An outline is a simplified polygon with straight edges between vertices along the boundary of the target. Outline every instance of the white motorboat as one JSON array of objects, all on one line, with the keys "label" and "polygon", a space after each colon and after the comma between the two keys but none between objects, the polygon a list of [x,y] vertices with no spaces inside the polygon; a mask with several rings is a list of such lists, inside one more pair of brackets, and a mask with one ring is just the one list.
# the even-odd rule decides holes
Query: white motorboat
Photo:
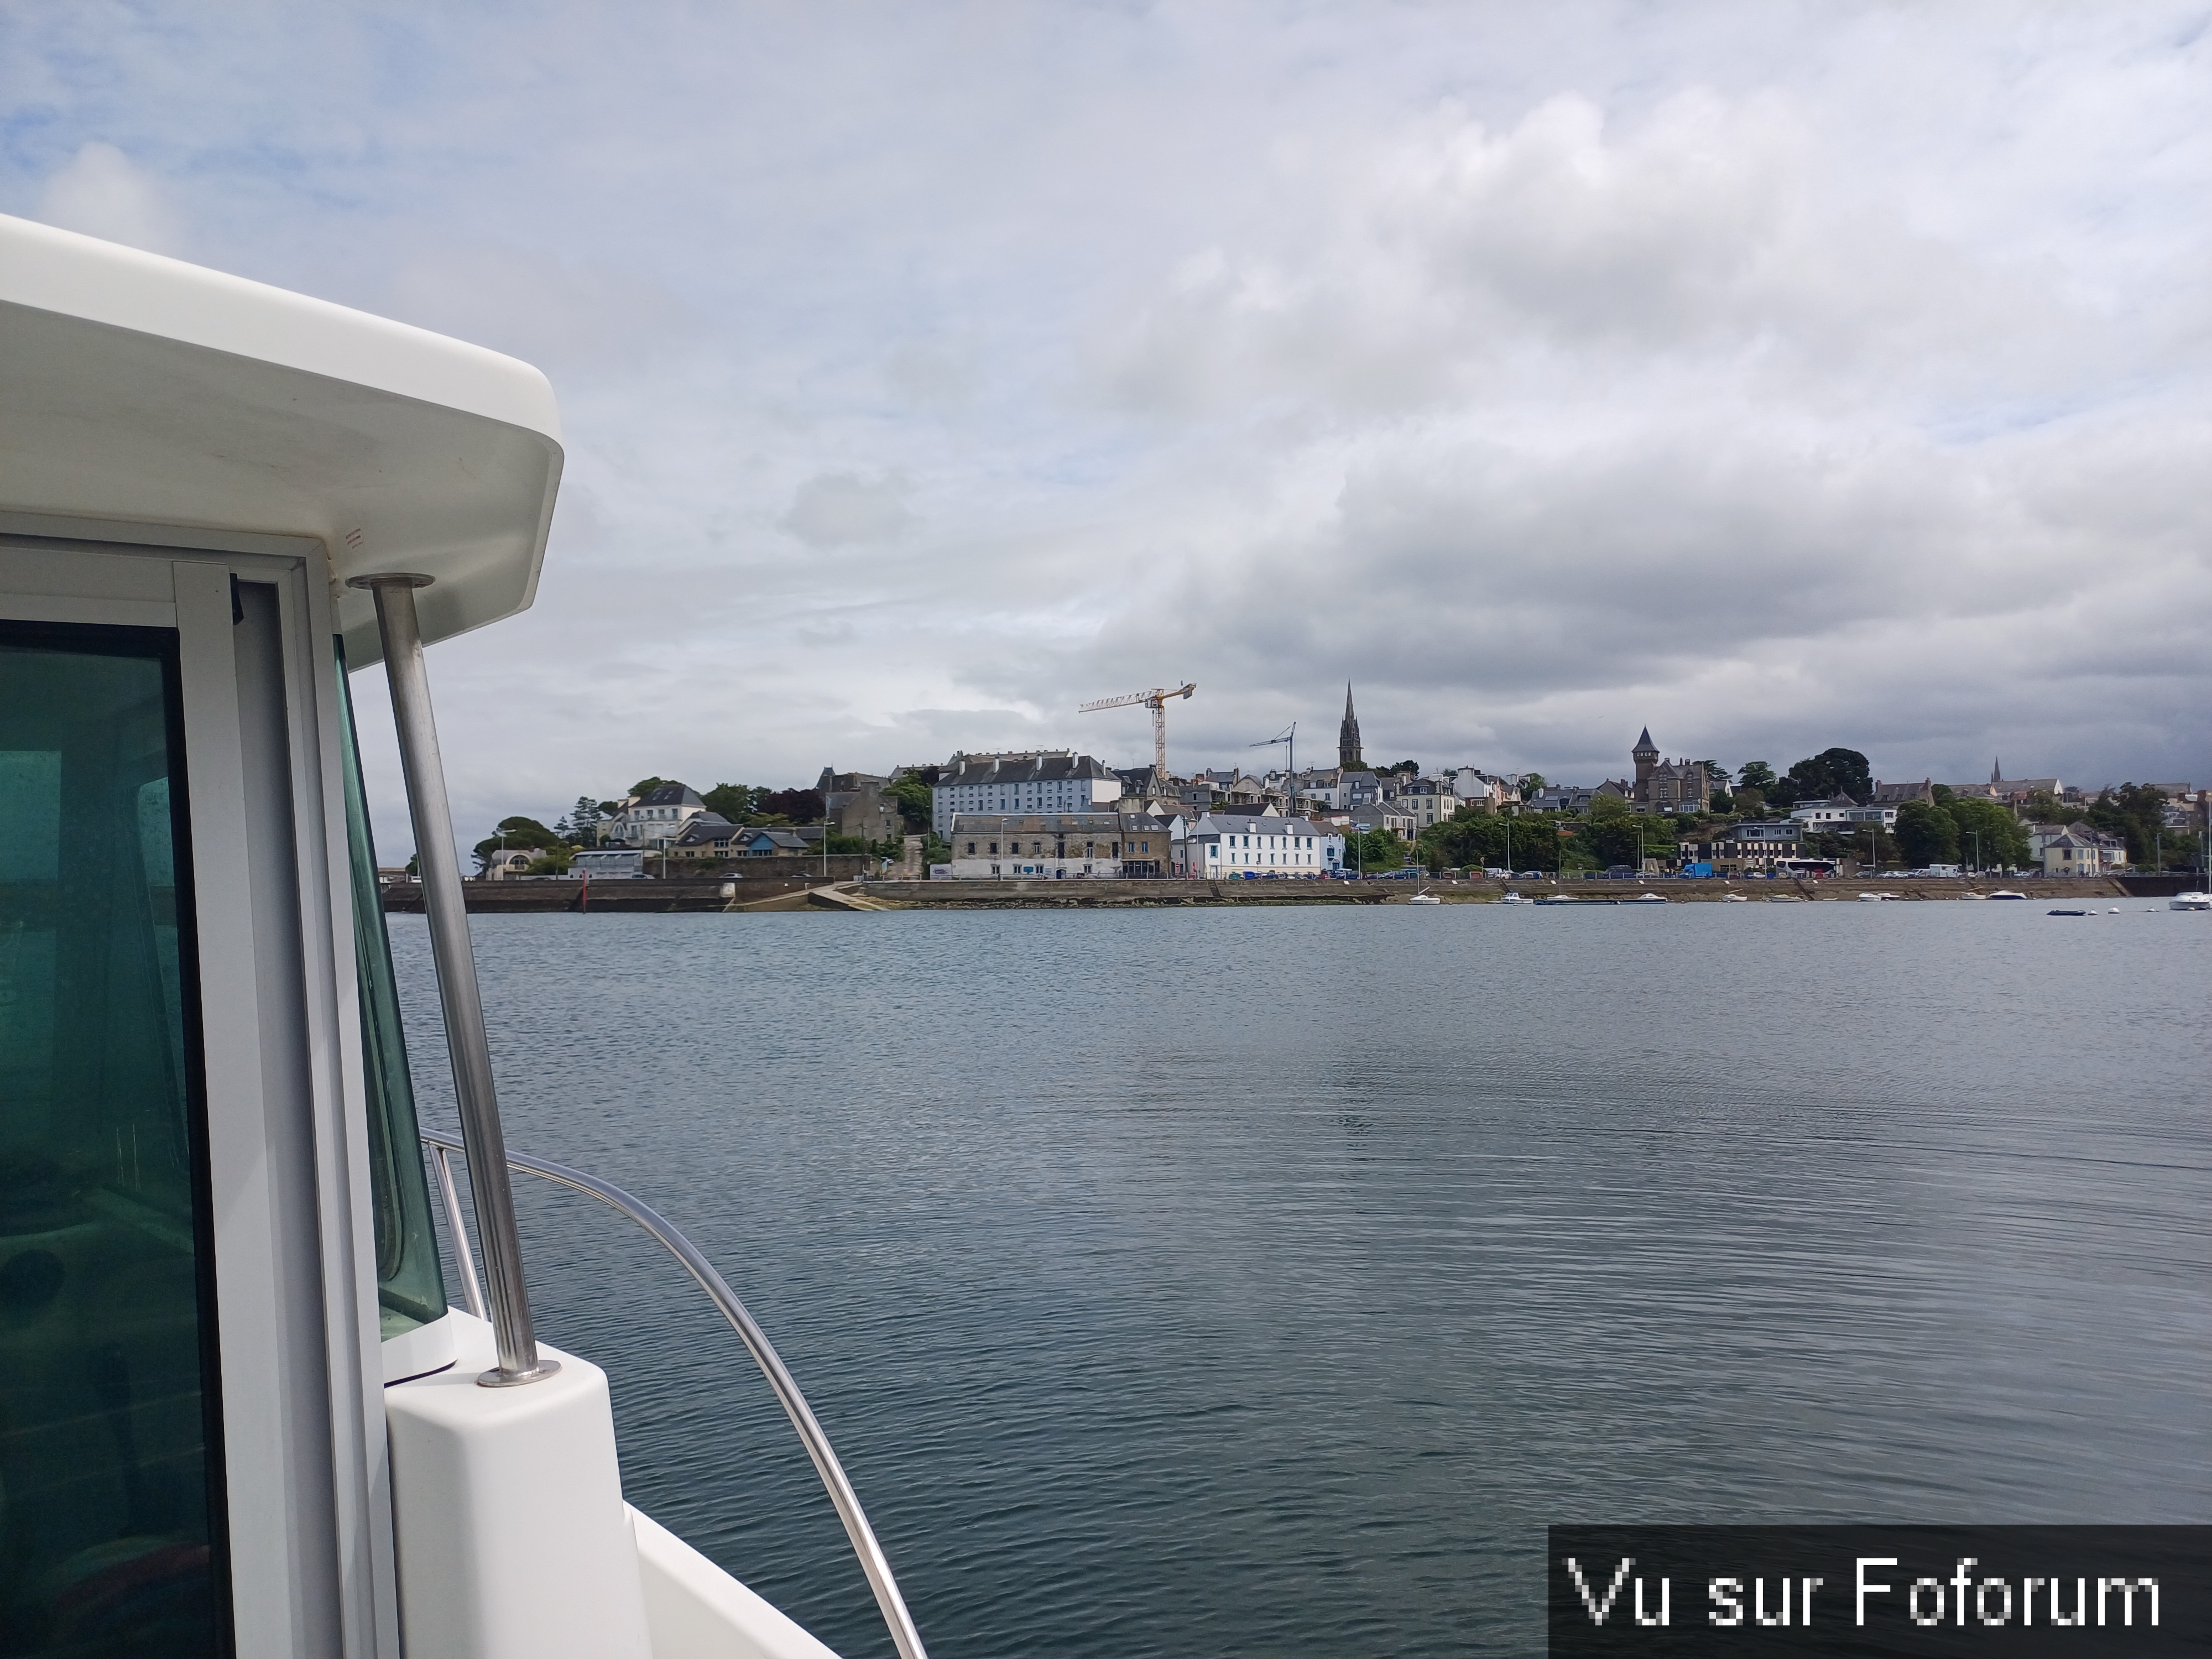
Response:
[{"label": "white motorboat", "polygon": [[2175,895],[2169,900],[2169,908],[2174,910],[2201,911],[2212,910],[2212,895],[2203,891],[2191,891]]},{"label": "white motorboat", "polygon": [[[6,1423],[0,1617],[9,1653],[337,1659],[528,1655],[533,1659],[833,1658],[801,1627],[624,1500],[606,1373],[537,1339],[507,1185],[511,1168],[576,1187],[645,1227],[700,1282],[765,1375],[824,1482],[902,1659],[924,1652],[885,1557],[827,1439],[775,1349],[710,1263],[645,1205],[591,1176],[508,1152],[501,1132],[426,675],[424,646],[510,617],[532,603],[563,466],[558,408],[544,375],[514,359],[341,307],[23,221],[0,217],[0,1419]],[[459,1284],[442,1271],[353,738],[347,673],[381,660],[390,680],[463,1133],[431,1136]],[[479,1228],[472,1249],[446,1170],[465,1149]]]},{"label": "white motorboat", "polygon": [[1988,896],[1991,901],[2026,901],[2027,896],[2021,892],[2008,890],[1998,890],[1991,892]]},{"label": "white motorboat", "polygon": [[1893,894],[1877,892],[1861,892],[1856,895],[1857,902],[1893,902],[1897,896]]},{"label": "white motorboat", "polygon": [[1508,890],[1498,902],[1503,903],[1519,905],[1530,904],[1534,902],[1522,893],[1513,890]]}]

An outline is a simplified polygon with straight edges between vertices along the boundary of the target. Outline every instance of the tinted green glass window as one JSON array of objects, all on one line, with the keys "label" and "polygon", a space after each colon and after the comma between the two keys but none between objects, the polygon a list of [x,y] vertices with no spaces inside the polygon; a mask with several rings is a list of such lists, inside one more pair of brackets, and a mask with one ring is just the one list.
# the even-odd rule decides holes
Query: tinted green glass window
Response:
[{"label": "tinted green glass window", "polygon": [[202,1080],[173,633],[152,630],[0,624],[0,1654],[180,1656],[217,1652],[225,1620]]},{"label": "tinted green glass window", "polygon": [[343,718],[341,723],[360,1000],[369,1106],[368,1123],[381,1334],[386,1339],[443,1316],[447,1310],[383,908],[360,768],[343,643],[336,645],[337,673]]}]

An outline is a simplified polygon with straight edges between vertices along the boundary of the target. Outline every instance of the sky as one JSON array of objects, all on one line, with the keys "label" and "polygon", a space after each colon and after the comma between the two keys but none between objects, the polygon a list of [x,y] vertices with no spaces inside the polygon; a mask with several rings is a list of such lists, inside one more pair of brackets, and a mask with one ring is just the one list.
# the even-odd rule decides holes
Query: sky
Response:
[{"label": "sky", "polygon": [[[1781,3],[836,5],[0,4],[0,209],[358,307],[513,353],[546,370],[563,404],[567,471],[534,609],[430,653],[460,839],[653,775],[784,786],[983,749],[1075,746],[1117,765],[1150,758],[1144,710],[1078,714],[1079,701],[1194,680],[1168,715],[1171,765],[1256,765],[1284,752],[1249,747],[1297,723],[1299,762],[1328,763],[1350,681],[1369,757],[1589,781],[1621,774],[1643,726],[1668,755],[1777,765],[1841,744],[1887,778],[2014,776],[2212,782],[2212,4]],[[409,846],[380,674],[355,677],[385,854]]]}]

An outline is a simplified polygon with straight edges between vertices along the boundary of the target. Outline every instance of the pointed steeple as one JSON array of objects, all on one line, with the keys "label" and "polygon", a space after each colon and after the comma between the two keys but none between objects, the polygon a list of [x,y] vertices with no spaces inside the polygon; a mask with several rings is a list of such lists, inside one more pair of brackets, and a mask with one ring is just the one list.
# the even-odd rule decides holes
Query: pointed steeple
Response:
[{"label": "pointed steeple", "polygon": [[2001,761],[1994,757],[1990,782],[1993,787],[2002,782]]},{"label": "pointed steeple", "polygon": [[1661,753],[1651,738],[1648,726],[1643,729],[1638,741],[1632,753],[1636,756],[1649,755],[1656,760]]},{"label": "pointed steeple", "polygon": [[1351,683],[1347,681],[1346,710],[1340,732],[1340,767],[1346,770],[1363,769],[1362,748],[1358,723],[1354,711]]}]

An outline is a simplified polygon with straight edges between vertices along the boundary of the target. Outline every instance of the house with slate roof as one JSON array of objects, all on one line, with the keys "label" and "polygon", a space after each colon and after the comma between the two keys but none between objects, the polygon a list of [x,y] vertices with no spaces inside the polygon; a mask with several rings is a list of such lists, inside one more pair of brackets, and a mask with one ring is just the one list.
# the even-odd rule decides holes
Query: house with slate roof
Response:
[{"label": "house with slate roof", "polygon": [[1708,767],[1702,761],[1663,760],[1646,726],[1632,752],[1634,776],[1630,799],[1644,811],[1700,814],[1710,807],[1712,781]]},{"label": "house with slate roof", "polygon": [[1311,879],[1342,874],[1344,836],[1308,819],[1271,813],[1260,816],[1210,814],[1182,829],[1175,840],[1171,869],[1174,875],[1202,878],[1239,878],[1248,876]]},{"label": "house with slate roof", "polygon": [[963,813],[956,816],[948,838],[952,855],[948,869],[952,878],[1045,878],[1057,879],[1158,876],[1166,872],[1173,823],[1147,814],[1107,811],[1061,813]]},{"label": "house with slate roof", "polygon": [[2038,842],[2045,875],[2090,876],[2104,874],[2127,863],[2126,844],[2124,838],[2093,829],[2085,823],[2076,823],[2054,834],[2038,834],[2031,837],[2032,843]]},{"label": "house with slate roof", "polygon": [[690,822],[708,811],[700,795],[686,786],[678,783],[663,785],[627,804],[605,824],[605,841],[640,848],[665,848],[675,842]]}]

